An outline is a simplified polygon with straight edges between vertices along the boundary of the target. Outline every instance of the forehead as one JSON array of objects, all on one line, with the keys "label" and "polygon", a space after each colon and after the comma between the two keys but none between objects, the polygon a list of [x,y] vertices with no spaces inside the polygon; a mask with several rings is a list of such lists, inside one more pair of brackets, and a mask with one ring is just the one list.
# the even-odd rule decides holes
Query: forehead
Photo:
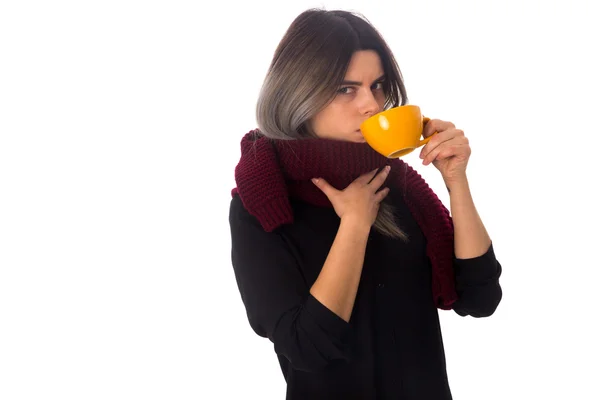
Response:
[{"label": "forehead", "polygon": [[350,61],[345,77],[348,80],[360,81],[366,78],[366,80],[376,78],[384,74],[383,66],[379,55],[373,50],[361,50],[354,53]]}]

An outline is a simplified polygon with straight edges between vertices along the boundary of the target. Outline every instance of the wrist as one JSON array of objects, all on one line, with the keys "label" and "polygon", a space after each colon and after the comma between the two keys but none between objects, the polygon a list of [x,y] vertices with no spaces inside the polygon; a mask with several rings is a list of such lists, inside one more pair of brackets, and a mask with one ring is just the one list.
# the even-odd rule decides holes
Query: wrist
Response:
[{"label": "wrist", "polygon": [[363,233],[367,235],[369,234],[372,224],[362,218],[360,218],[353,216],[343,216],[340,221],[340,229],[347,229],[359,233]]},{"label": "wrist", "polygon": [[465,175],[461,175],[457,177],[449,178],[444,178],[444,182],[449,193],[452,193],[453,191],[462,190],[468,190],[469,186],[468,181],[466,174]]}]

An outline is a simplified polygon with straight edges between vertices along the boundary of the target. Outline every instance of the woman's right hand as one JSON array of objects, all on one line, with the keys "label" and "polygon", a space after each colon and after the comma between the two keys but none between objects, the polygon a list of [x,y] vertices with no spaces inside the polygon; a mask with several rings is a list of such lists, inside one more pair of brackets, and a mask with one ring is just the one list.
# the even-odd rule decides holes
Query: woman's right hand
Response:
[{"label": "woman's right hand", "polygon": [[341,219],[350,220],[361,223],[366,223],[369,227],[373,225],[378,213],[380,202],[386,197],[389,192],[389,187],[378,191],[385,181],[389,173],[390,167],[387,166],[377,173],[377,169],[360,176],[346,188],[342,190],[338,190],[321,178],[311,180],[328,198],[332,204],[337,214]]}]

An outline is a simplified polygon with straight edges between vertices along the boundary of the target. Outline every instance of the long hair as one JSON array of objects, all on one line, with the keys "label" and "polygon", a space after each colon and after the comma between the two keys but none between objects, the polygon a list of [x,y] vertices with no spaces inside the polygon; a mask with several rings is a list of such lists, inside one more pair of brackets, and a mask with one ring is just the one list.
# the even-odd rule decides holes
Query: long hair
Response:
[{"label": "long hair", "polygon": [[[282,140],[293,140],[314,137],[309,121],[335,98],[337,90],[344,78],[354,52],[362,50],[373,50],[380,56],[386,78],[383,88],[385,95],[384,109],[406,104],[408,100],[400,69],[390,49],[381,35],[363,15],[341,10],[328,11],[320,9],[309,9],[300,14],[291,24],[277,47],[259,95],[256,111],[257,125],[262,134],[268,138]],[[384,200],[380,205],[374,228],[385,236],[397,237],[406,240],[407,236],[396,224],[393,207]]]}]

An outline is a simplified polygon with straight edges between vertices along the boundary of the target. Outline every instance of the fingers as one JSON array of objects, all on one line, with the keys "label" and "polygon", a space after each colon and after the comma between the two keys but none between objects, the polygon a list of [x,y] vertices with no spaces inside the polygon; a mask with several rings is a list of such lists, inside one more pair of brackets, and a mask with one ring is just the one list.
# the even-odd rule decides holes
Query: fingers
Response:
[{"label": "fingers", "polygon": [[456,136],[451,139],[441,143],[429,151],[421,156],[424,165],[427,165],[433,161],[442,159],[450,156],[454,154],[458,154],[458,149],[463,146],[468,145],[468,139],[464,136]]},{"label": "fingers", "polygon": [[363,184],[365,184],[365,185],[370,183],[377,173],[377,171],[380,169],[376,169],[359,176],[355,181],[355,182]]},{"label": "fingers", "polygon": [[428,153],[424,158],[422,163],[423,165],[427,165],[436,160],[439,155],[441,155],[441,151],[447,150],[447,147],[442,146],[438,146],[433,150]]},{"label": "fingers", "polygon": [[332,186],[326,181],[322,178],[314,178],[310,180],[331,200],[331,196],[338,192],[339,191]]},{"label": "fingers", "polygon": [[466,138],[463,131],[459,129],[452,128],[445,131],[441,131],[428,142],[421,150],[420,154],[420,158],[423,159],[428,156],[429,153],[443,143],[455,139],[462,138]]},{"label": "fingers", "polygon": [[385,188],[381,190],[376,193],[374,199],[376,203],[380,203],[389,193],[390,189],[386,187],[387,188]]},{"label": "fingers", "polygon": [[437,119],[433,119],[425,121],[424,118],[424,126],[422,135],[424,138],[428,137],[432,135],[436,132],[443,132],[443,131],[455,128],[455,125],[451,122]]},{"label": "fingers", "polygon": [[[378,172],[379,168],[362,175],[354,181],[356,183],[360,183],[365,186],[368,186],[372,191],[374,193],[381,187],[389,175],[390,167],[388,164]],[[323,178],[314,178],[310,180],[330,199],[338,193],[341,192],[332,186]]]},{"label": "fingers", "polygon": [[374,191],[378,190],[383,184],[388,176],[390,170],[390,166],[388,165],[387,165],[375,176],[369,184],[369,186],[372,186]]}]

